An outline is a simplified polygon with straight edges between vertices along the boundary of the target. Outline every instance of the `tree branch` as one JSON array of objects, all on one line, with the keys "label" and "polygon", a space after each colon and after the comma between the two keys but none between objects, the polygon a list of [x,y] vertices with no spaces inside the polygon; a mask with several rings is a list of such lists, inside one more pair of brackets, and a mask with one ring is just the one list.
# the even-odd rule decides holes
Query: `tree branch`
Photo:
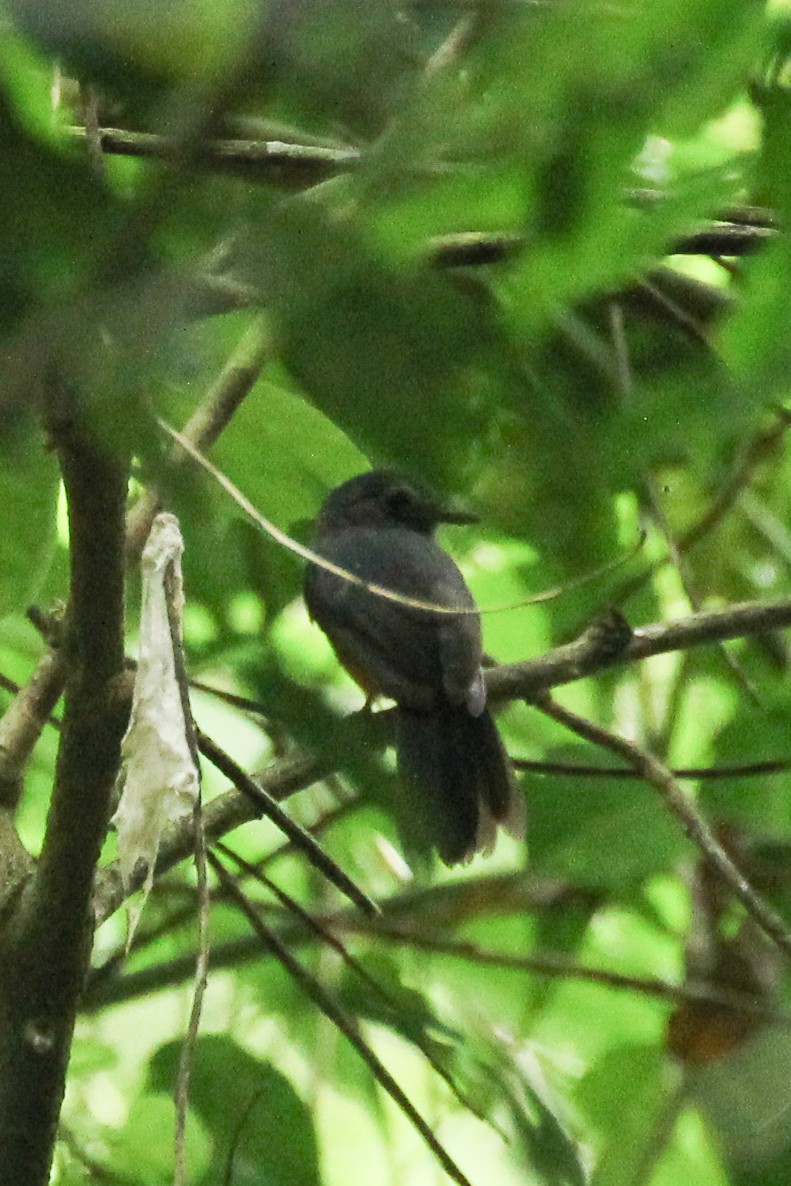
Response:
[{"label": "tree branch", "polygon": [[[665,623],[654,623],[631,632],[617,613],[602,626],[599,622],[574,642],[556,648],[533,660],[488,669],[485,673],[487,692],[493,703],[535,698],[547,690],[606,670],[663,653],[791,625],[791,598],[770,602],[750,602]],[[276,762],[255,780],[274,799],[282,800],[328,774],[326,764],[305,754]],[[204,817],[208,843],[260,815],[250,799],[236,790],[226,792],[205,806]],[[191,815],[169,826],[162,838],[156,869],[158,877],[193,853],[194,844]],[[110,917],[127,899],[116,867],[113,863],[98,872],[94,907],[98,926]],[[142,883],[142,877],[131,882],[129,893],[135,892]]]},{"label": "tree branch", "polygon": [[[771,1002],[756,1000],[755,995],[698,980],[679,983],[576,963],[565,955],[544,951],[525,954],[489,949],[461,938],[448,938],[448,926],[466,923],[480,914],[480,902],[490,885],[496,886],[498,879],[476,878],[469,883],[463,881],[390,899],[382,903],[382,918],[369,921],[347,910],[339,914],[317,916],[322,926],[331,931],[456,958],[471,965],[489,966],[521,974],[597,984],[609,989],[657,997],[670,1003],[687,1002],[730,1008],[785,1027],[791,1026],[791,1018]],[[84,1005],[89,1013],[113,1004],[142,997],[185,983],[194,972],[195,953],[189,951],[168,961],[105,982],[98,978],[86,994]],[[215,945],[211,953],[212,969],[233,968],[261,956],[260,944],[252,937],[242,937]],[[541,893],[531,896],[529,879],[520,874],[513,878],[529,881],[525,894],[513,893],[502,904],[498,897],[487,914],[505,908],[516,915],[553,904],[550,896],[543,902]],[[312,932],[292,920],[277,933],[289,947],[311,941]],[[436,919],[425,907],[440,888],[450,920]],[[405,910],[405,900],[410,896],[415,898],[412,909]],[[563,889],[568,897],[570,890],[558,883],[558,900]],[[427,917],[431,920],[430,928],[424,924]]]},{"label": "tree branch", "polygon": [[[270,139],[230,139],[214,138],[195,144],[189,162],[193,167],[260,180],[290,190],[304,190],[343,173],[359,168],[365,161],[365,154],[356,147],[334,147]],[[710,226],[690,232],[669,249],[669,254],[699,254],[715,256],[737,256],[753,252],[779,233],[772,213],[763,207],[738,207],[720,211]],[[447,266],[466,266],[498,262],[522,248],[525,237],[514,233],[461,232],[435,240],[435,257]],[[94,130],[98,144],[103,153],[184,163],[184,145],[171,137],[119,128],[103,127]],[[648,210],[662,203],[664,195],[661,191],[631,189],[623,193],[626,204]],[[77,139],[86,139],[85,127],[74,126],[67,131]]]},{"label": "tree branch", "polygon": [[61,432],[59,450],[68,503],[71,546],[71,597],[65,644],[68,670],[64,716],[55,783],[40,861],[19,901],[3,937],[0,977],[0,1184],[19,1186],[43,1186],[47,1184],[78,1000],[88,962],[93,931],[90,907],[94,875],[107,826],[111,791],[118,768],[124,716],[113,699],[113,681],[123,667],[123,551],[126,472],[84,431],[70,425]]},{"label": "tree branch", "polygon": [[0,721],[0,806],[15,808],[21,792],[24,770],[43,727],[59,699],[66,670],[62,654],[56,650],[50,650],[43,656],[26,685],[16,688],[14,698]]},{"label": "tree branch", "polygon": [[[246,795],[234,789],[224,792],[203,807],[203,823],[207,845],[241,825],[260,817],[260,811]],[[276,762],[256,780],[261,789],[274,799],[282,799],[308,786],[326,773],[326,769],[311,757],[298,756]],[[97,873],[94,903],[94,913],[97,926],[111,916],[123,903],[129,895],[137,891],[143,883],[145,872],[133,875],[127,890],[123,886],[119,870],[115,861]],[[155,870],[156,876],[160,876],[194,853],[194,820],[191,812],[169,825],[162,838]]]},{"label": "tree branch", "polygon": [[777,912],[767,904],[748,881],[716,838],[689,798],[683,792],[670,771],[656,758],[634,743],[611,732],[560,706],[545,694],[534,701],[539,710],[585,739],[616,754],[631,765],[659,794],[663,802],[681,824],[684,831],[695,844],[723,881],[759,926],[787,956],[791,956],[791,930]]},{"label": "tree branch", "polygon": [[[301,189],[308,188],[359,165],[361,153],[355,148],[333,148],[316,145],[304,145],[276,140],[213,139],[195,146],[190,162],[194,167],[208,169],[215,172],[262,180],[286,189]],[[183,163],[183,146],[170,138],[153,133],[106,127],[96,130],[103,153]],[[73,127],[68,132],[77,139],[86,139],[85,128]]]},{"label": "tree branch", "polygon": [[603,649],[593,634],[587,632],[573,642],[556,648],[537,658],[494,668],[486,672],[487,692],[493,702],[530,698],[541,692],[609,669],[673,651],[765,633],[791,626],[791,598],[738,603],[724,609],[698,613],[668,622],[655,623],[634,629],[628,642],[619,649]]},{"label": "tree branch", "polygon": [[357,1052],[377,1082],[417,1131],[449,1178],[461,1186],[472,1186],[469,1180],[436,1137],[431,1127],[361,1034],[356,1022],[323,986],[296,958],[275,932],[265,924],[254,906],[241,891],[217,858],[209,854],[209,862],[231,897],[236,902],[263,946],[281,965],[308,997],[335,1026]]},{"label": "tree branch", "polygon": [[[43,727],[62,692],[67,670],[64,653],[59,646],[53,646],[43,654],[25,685],[16,689],[16,697],[0,720],[0,806],[15,807],[21,789],[24,770]],[[184,429],[184,435],[202,448],[208,448],[219,435],[254,384],[267,355],[269,341],[265,323],[257,318],[243,336],[222,371],[197,407]],[[158,505],[157,491],[146,490],[129,513],[126,529],[126,563],[130,565],[139,558]],[[12,829],[8,833],[8,846],[0,846],[0,912],[5,898],[18,883],[25,854],[18,838],[15,844]]]},{"label": "tree branch", "polygon": [[[183,429],[183,435],[200,450],[208,449],[216,440],[254,386],[271,351],[271,339],[267,322],[262,316],[258,316],[245,331],[214,382],[210,387]],[[127,561],[130,565],[139,559],[160,504],[159,492],[154,485],[145,489],[128,515],[126,533],[126,549]],[[170,465],[175,466],[182,462],[185,454],[177,445],[171,450]]]}]

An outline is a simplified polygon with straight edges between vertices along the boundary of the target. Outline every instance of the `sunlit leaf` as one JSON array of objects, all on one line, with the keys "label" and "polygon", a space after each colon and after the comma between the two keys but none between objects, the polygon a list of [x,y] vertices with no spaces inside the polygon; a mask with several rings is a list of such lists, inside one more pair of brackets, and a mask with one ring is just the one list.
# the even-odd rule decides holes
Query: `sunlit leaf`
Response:
[{"label": "sunlit leaf", "polygon": [[44,579],[55,548],[55,521],[59,476],[55,459],[46,449],[41,435],[30,425],[19,425],[6,434],[0,433],[0,504],[3,508],[4,524],[0,537],[0,616],[13,610],[24,611]]},{"label": "sunlit leaf", "polygon": [[[287,1078],[271,1064],[253,1057],[230,1039],[220,1035],[201,1038],[197,1044],[190,1086],[191,1103],[213,1141],[213,1159],[207,1173],[207,1181],[222,1180],[229,1164],[233,1166],[232,1180],[239,1186],[251,1186],[265,1182],[273,1186],[318,1185],[320,1178],[312,1116]],[[171,1088],[179,1053],[177,1045],[168,1045],[158,1051],[150,1065],[150,1083],[163,1091]]]}]

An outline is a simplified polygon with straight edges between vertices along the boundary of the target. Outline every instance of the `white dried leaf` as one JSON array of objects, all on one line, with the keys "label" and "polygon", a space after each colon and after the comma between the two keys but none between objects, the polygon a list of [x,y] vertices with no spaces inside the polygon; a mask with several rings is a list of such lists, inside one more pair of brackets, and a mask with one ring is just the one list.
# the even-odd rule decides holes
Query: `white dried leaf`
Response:
[{"label": "white dried leaf", "polygon": [[193,810],[199,795],[199,774],[189,744],[169,622],[165,580],[169,565],[173,574],[174,609],[180,638],[183,603],[181,564],[183,542],[176,517],[165,513],[156,516],[142,556],[142,599],[139,654],[129,726],[122,743],[121,798],[113,819],[118,835],[119,868],[126,887],[141,860],[147,868],[142,900],[130,914],[130,942],[152,884],[154,866],[163,830],[168,823]]}]

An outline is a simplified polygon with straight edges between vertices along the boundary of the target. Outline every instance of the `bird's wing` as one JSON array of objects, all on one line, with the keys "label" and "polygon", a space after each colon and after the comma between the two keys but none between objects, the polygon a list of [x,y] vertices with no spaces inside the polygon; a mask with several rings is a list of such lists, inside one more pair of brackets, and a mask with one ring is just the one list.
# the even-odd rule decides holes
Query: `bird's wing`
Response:
[{"label": "bird's wing", "polygon": [[[417,710],[428,710],[444,699],[465,704],[480,669],[480,625],[475,614],[453,618],[411,608],[383,598],[314,566],[307,581],[306,598],[310,614],[327,634],[341,661],[367,692],[377,691]],[[370,582],[420,600],[467,608],[474,604],[461,575],[451,558],[430,538],[408,530],[355,528],[323,540],[319,549],[329,559]]]}]

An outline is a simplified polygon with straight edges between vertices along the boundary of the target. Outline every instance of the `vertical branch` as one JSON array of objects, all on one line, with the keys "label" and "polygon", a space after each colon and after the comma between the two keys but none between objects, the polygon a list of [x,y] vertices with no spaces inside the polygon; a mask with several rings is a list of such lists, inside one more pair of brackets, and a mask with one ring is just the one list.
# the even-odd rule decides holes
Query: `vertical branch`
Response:
[{"label": "vertical branch", "polygon": [[89,956],[93,924],[90,907],[94,875],[109,817],[111,792],[118,768],[124,720],[113,700],[113,681],[123,668],[123,554],[126,469],[81,427],[70,425],[59,434],[58,446],[69,511],[71,562],[70,606],[65,643],[68,672],[62,734],[54,787],[41,858],[5,934],[0,959],[0,1186],[46,1186],[64,1087],[76,1009]]}]

